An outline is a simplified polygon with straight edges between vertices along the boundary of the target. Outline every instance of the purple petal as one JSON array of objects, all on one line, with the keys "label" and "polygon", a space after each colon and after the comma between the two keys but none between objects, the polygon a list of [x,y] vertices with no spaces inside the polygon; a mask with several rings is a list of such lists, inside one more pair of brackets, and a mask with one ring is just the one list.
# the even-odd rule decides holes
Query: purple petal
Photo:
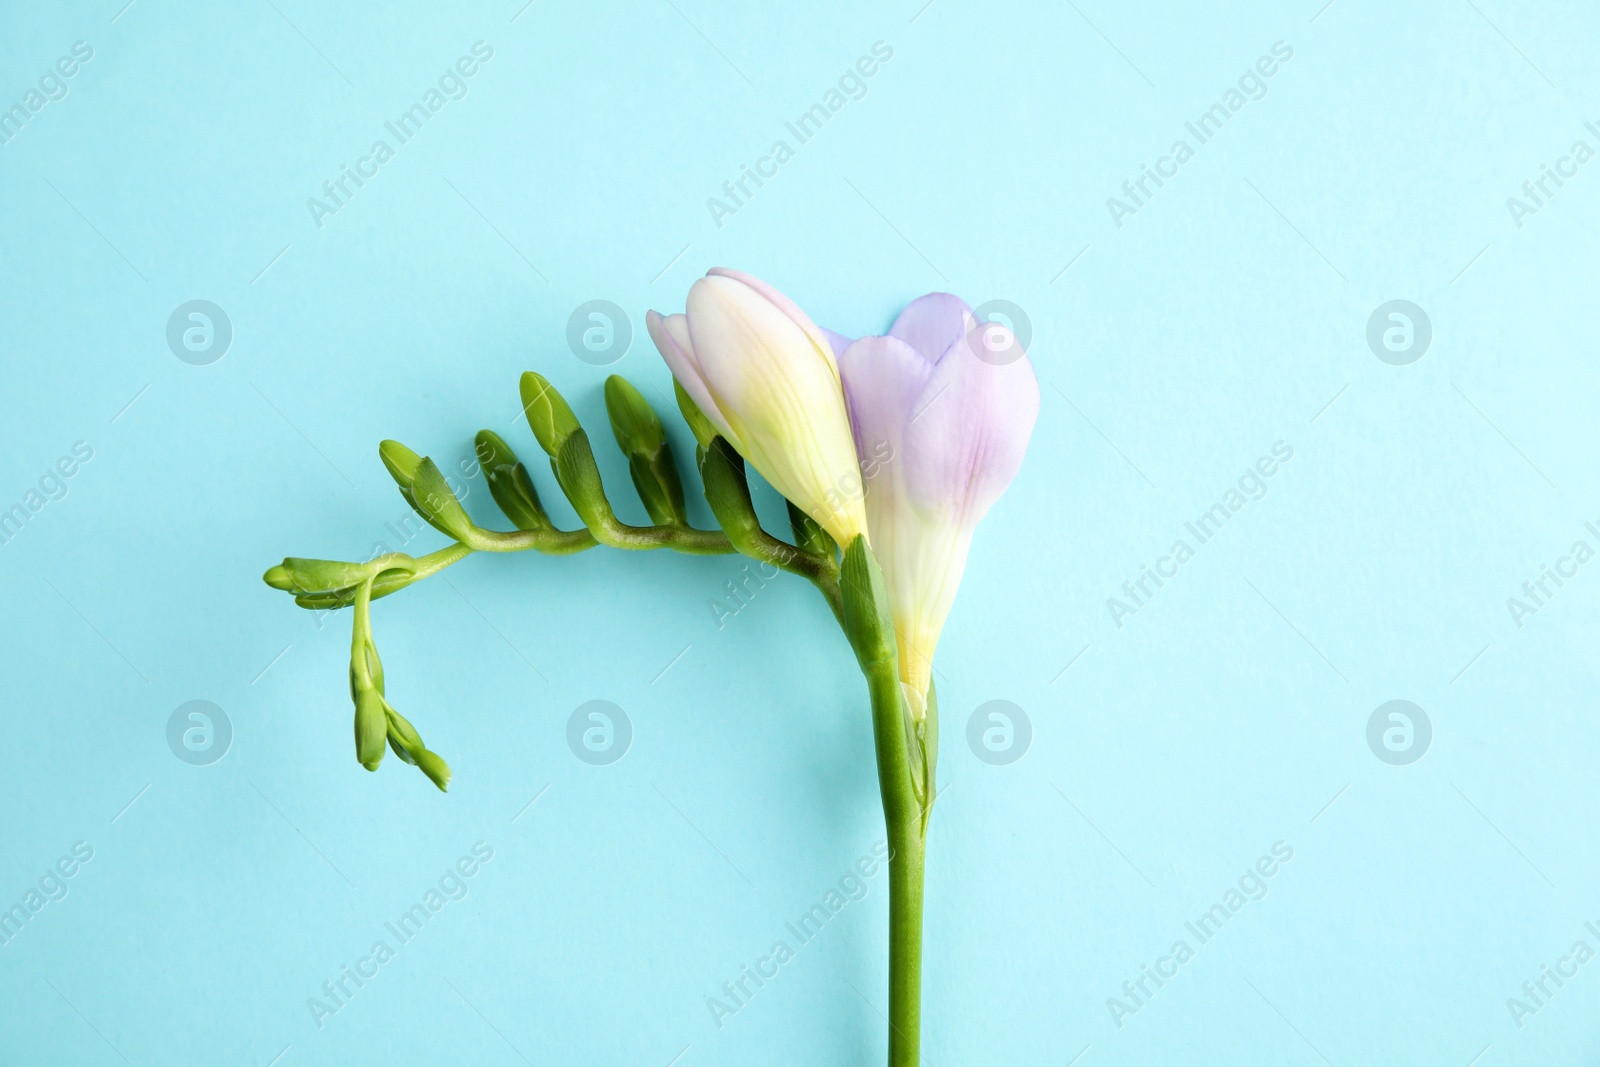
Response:
[{"label": "purple petal", "polygon": [[978,358],[968,346],[958,345],[950,348],[917,398],[904,433],[904,470],[908,496],[915,506],[928,511],[942,511],[967,527],[977,524],[1019,471],[1039,408],[1039,389],[1031,364],[1025,356],[1000,366]]},{"label": "purple petal", "polygon": [[930,293],[914,301],[903,310],[891,328],[890,335],[906,342],[930,363],[938,363],[944,355],[972,329],[975,323],[970,307],[958,297],[945,293]]},{"label": "purple petal", "polygon": [[844,353],[853,342],[853,339],[840,334],[825,327],[818,327],[832,348],[836,361],[842,358]]},{"label": "purple petal", "polygon": [[914,404],[936,369],[904,341],[892,336],[862,338],[850,344],[839,360],[840,373],[850,411],[858,455],[865,462],[885,443],[898,454],[905,425],[914,413]]}]

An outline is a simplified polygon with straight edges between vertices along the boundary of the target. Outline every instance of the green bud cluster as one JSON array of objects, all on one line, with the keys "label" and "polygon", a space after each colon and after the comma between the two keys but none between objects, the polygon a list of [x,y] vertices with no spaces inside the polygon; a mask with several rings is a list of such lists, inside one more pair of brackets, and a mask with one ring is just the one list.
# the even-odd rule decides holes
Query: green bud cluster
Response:
[{"label": "green bud cluster", "polygon": [[418,767],[442,792],[447,789],[451,773],[445,761],[426,747],[416,729],[386,700],[383,668],[371,633],[370,612],[372,578],[367,578],[357,589],[349,675],[351,696],[355,707],[354,730],[358,762],[369,771],[376,771],[383,760],[385,741],[404,762]]},{"label": "green bud cluster", "polygon": [[531,474],[500,434],[484,428],[474,437],[475,452],[493,500],[514,529],[496,530],[476,523],[434,460],[390,439],[380,443],[379,457],[408,505],[452,544],[420,558],[396,552],[359,563],[289,557],[263,574],[266,585],[291,594],[302,608],[326,610],[355,606],[350,669],[357,760],[367,770],[377,770],[387,745],[401,760],[417,767],[443,791],[451,770],[386,698],[383,668],[372,635],[369,605],[476,552],[534,551],[551,555],[571,554],[602,544],[625,549],[666,549],[698,556],[739,552],[809,579],[818,587],[841,624],[846,621],[837,546],[815,521],[788,503],[793,543],[767,533],[755,511],[743,460],[676,381],[676,403],[696,442],[695,455],[707,502],[720,530],[703,530],[690,524],[683,485],[666,427],[639,390],[618,375],[607,379],[603,394],[613,438],[627,461],[633,488],[651,525],[635,526],[620,520],[611,503],[588,435],[564,397],[544,376],[528,371],[519,380],[523,413],[561,491],[583,523],[582,529],[560,530],[543,507]]},{"label": "green bud cluster", "polygon": [[416,572],[417,561],[404,553],[392,553],[361,563],[289,557],[265,572],[263,580],[272,588],[291,593],[301,607],[320,609],[343,607],[353,603],[359,586],[369,578],[373,580],[373,597],[383,596],[408,583]]}]

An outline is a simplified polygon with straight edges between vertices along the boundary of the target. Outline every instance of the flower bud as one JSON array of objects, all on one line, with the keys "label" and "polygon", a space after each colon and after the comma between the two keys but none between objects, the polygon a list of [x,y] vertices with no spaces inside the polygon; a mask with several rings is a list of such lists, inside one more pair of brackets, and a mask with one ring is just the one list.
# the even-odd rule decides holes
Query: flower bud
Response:
[{"label": "flower bud", "polygon": [[650,335],[683,390],[723,437],[785,497],[812,517],[842,545],[867,528],[855,450],[832,342],[793,302],[758,279],[718,268],[693,284],[686,300],[687,314],[664,316],[652,311],[645,317]]},{"label": "flower bud", "polygon": [[288,557],[279,565],[269,569],[262,579],[273,588],[303,594],[309,594],[340,591],[358,584],[366,579],[368,572],[367,564],[293,557]]},{"label": "flower bud", "polygon": [[417,765],[413,753],[424,749],[422,739],[410,722],[385,701],[384,707],[388,727],[387,734],[391,748],[406,764]]},{"label": "flower bud", "polygon": [[561,488],[582,520],[591,530],[604,529],[615,524],[615,516],[605,495],[602,480],[585,431],[580,428],[568,435],[552,465]]},{"label": "flower bud", "polygon": [[416,764],[441,792],[447,792],[452,773],[445,760],[432,751],[423,748],[414,753]]},{"label": "flower bud", "polygon": [[658,525],[688,525],[683,490],[661,421],[637,389],[619,375],[611,375],[605,383],[605,400],[614,435],[619,446],[628,457],[632,479],[652,522]]},{"label": "flower bud", "polygon": [[380,458],[391,475],[403,491],[410,488],[421,457],[406,446],[394,440],[384,440],[379,444]]},{"label": "flower bud", "polygon": [[383,757],[387,733],[387,717],[384,706],[384,699],[374,688],[359,689],[356,694],[354,727],[357,757],[359,762],[369,771],[377,771]]},{"label": "flower bud", "polygon": [[760,522],[753,505],[743,461],[726,440],[718,438],[705,450],[700,470],[706,498],[718,522],[735,548],[748,555],[757,555],[762,533]]},{"label": "flower bud", "polygon": [[292,575],[288,568],[280,563],[268,569],[263,576],[263,581],[271,588],[282,591],[291,591],[296,589]]},{"label": "flower bud", "polygon": [[506,443],[495,433],[486,429],[476,435],[476,452],[493,497],[508,519],[520,530],[551,530],[553,526],[540,503],[536,489],[526,469]]},{"label": "flower bud", "polygon": [[465,510],[432,460],[424,457],[417,466],[411,485],[412,506],[435,528],[458,541],[467,543],[472,535],[473,525]]},{"label": "flower bud", "polygon": [[553,458],[558,457],[568,437],[580,429],[580,424],[566,401],[543,376],[531,371],[523,374],[519,384],[524,413],[537,440],[545,452]]}]

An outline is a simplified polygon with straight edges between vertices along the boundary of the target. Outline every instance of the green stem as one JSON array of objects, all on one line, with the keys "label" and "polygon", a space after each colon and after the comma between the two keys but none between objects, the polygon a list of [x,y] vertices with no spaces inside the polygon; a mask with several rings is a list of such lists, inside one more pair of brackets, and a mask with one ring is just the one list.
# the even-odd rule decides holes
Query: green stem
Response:
[{"label": "green stem", "polygon": [[[734,549],[728,538],[719,531],[706,531],[684,526],[663,526],[637,527],[624,524],[608,513],[589,526],[592,534],[600,543],[621,549],[640,550],[667,548],[681,553],[695,555],[719,555],[732,553]],[[590,517],[583,516],[587,524]]]},{"label": "green stem", "polygon": [[444,548],[417,558],[410,580],[417,580],[430,576],[470,554],[474,550],[458,542]]},{"label": "green stem", "polygon": [[890,830],[890,844],[893,851],[890,862],[890,934],[889,1015],[890,1025],[888,1063],[892,1067],[916,1067],[919,1063],[920,1029],[920,1009],[925,840],[915,820],[912,825]]},{"label": "green stem", "polygon": [[889,1067],[915,1067],[919,1064],[922,931],[926,814],[913,789],[903,698],[893,657],[872,666],[867,677],[872,704],[875,746],[888,841],[890,847],[889,1054]]},{"label": "green stem", "polygon": [[[373,600],[388,596],[442,570],[477,551],[496,553],[520,552],[532,549],[546,555],[573,555],[602,543],[625,549],[669,548],[684,554],[707,555],[728,554],[735,551],[724,534],[678,526],[632,527],[612,520],[599,538],[587,528],[570,531],[547,529],[506,532],[488,530],[474,526],[468,536],[473,544],[458,542],[407,562],[406,569],[384,569],[384,562],[397,556],[379,557],[368,565],[374,575],[371,594]],[[297,595],[296,600],[301,607],[334,610],[355,602],[355,587],[345,590]]]},{"label": "green stem", "polygon": [[595,546],[597,542],[587,530],[564,531],[552,529],[520,530],[512,532],[495,531],[473,526],[467,534],[469,550],[492,552],[518,552],[532,549],[544,554],[557,555],[572,554]]},{"label": "green stem", "polygon": [[364,688],[372,688],[374,684],[371,674],[371,659],[366,653],[371,641],[370,604],[372,589],[372,579],[360,583],[356,590],[354,618],[352,630],[352,651],[351,656],[352,668],[357,674],[355,680]]},{"label": "green stem", "polygon": [[[389,595],[438,572],[473,553],[473,549],[458,542],[436,551],[416,558],[409,573],[393,570],[376,575],[373,582],[371,598],[376,599]],[[330,605],[337,608],[345,602],[341,597],[341,602]]]}]

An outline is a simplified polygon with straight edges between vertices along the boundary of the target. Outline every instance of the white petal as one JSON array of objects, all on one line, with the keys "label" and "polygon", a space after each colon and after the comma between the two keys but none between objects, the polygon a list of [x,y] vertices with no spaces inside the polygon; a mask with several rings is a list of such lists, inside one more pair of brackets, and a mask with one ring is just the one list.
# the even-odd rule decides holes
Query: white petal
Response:
[{"label": "white petal", "polygon": [[706,385],[697,360],[689,334],[686,316],[682,314],[663,316],[653,310],[646,313],[647,331],[675,377],[695,403],[725,438],[737,448],[737,441]]}]

